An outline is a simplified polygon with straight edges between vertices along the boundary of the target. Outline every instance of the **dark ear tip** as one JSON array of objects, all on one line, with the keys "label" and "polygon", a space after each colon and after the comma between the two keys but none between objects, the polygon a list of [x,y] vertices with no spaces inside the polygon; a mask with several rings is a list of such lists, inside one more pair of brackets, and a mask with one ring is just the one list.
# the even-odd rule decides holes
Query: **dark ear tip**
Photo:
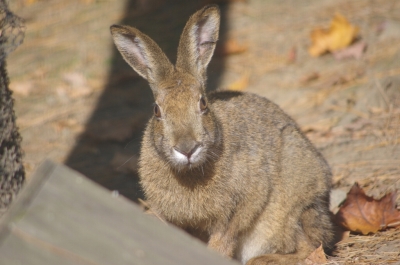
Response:
[{"label": "dark ear tip", "polygon": [[206,13],[217,12],[219,15],[220,11],[219,6],[216,4],[208,4],[210,5],[206,5],[205,8],[204,6],[201,13],[204,13],[202,14]]},{"label": "dark ear tip", "polygon": [[210,4],[208,5],[207,5],[203,7],[204,11],[210,9],[214,9],[219,10],[219,6],[216,4]]},{"label": "dark ear tip", "polygon": [[117,25],[115,24],[110,26],[110,31],[112,35],[121,35],[133,37],[137,36],[140,32],[135,28],[129,26],[121,25]]},{"label": "dark ear tip", "polygon": [[110,32],[112,33],[117,30],[120,29],[124,28],[123,27],[119,25],[114,24],[110,26]]}]

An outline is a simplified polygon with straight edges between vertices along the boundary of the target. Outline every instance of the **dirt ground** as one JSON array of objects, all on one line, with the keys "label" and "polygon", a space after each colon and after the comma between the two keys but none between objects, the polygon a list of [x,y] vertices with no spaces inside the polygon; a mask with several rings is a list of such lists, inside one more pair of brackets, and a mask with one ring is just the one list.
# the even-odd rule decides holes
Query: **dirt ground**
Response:
[{"label": "dirt ground", "polygon": [[[335,193],[343,196],[356,181],[370,195],[379,198],[389,191],[400,190],[400,0],[309,0],[305,1],[285,0],[212,1],[158,0],[116,1],[106,0],[10,0],[10,9],[25,20],[27,29],[24,44],[8,57],[8,70],[16,104],[17,121],[23,138],[24,159],[28,178],[43,160],[48,158],[68,165],[109,189],[114,190],[135,201],[142,196],[138,182],[136,165],[142,132],[151,112],[152,96],[147,84],[126,65],[112,44],[109,29],[110,24],[129,24],[137,27],[155,39],[173,61],[180,33],[189,15],[206,3],[218,2],[222,9],[221,44],[234,40],[244,49],[242,53],[228,56],[216,55],[209,68],[209,89],[235,87],[267,97],[278,104],[298,122],[305,133],[324,155],[332,168]],[[331,264],[400,264],[400,229],[390,230],[367,236],[353,235],[337,245],[337,250],[329,260]],[[358,59],[337,60],[330,54],[313,59],[308,53],[311,29],[318,27],[328,27],[334,13],[340,13],[360,29],[360,36],[367,44],[367,51]]]}]

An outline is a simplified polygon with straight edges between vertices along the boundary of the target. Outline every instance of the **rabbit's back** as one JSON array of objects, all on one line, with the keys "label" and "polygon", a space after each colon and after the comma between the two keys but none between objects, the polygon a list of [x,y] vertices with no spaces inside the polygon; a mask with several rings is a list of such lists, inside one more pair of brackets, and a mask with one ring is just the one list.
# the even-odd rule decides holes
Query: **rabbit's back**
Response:
[{"label": "rabbit's back", "polygon": [[328,165],[323,157],[300,131],[296,123],[275,104],[267,99],[250,93],[232,92],[217,92],[210,95],[216,117],[220,121],[224,136],[225,160],[222,164],[220,173],[228,179],[235,179],[243,189],[239,191],[238,196],[244,200],[235,206],[242,209],[242,216],[258,216],[252,220],[241,220],[242,224],[253,222],[250,229],[246,229],[242,236],[235,256],[244,262],[255,256],[270,252],[289,253],[296,250],[296,243],[295,236],[301,238],[301,234],[304,230],[308,239],[317,247],[322,241],[326,247],[332,244],[332,226],[329,215],[329,194],[331,183],[331,173]]},{"label": "rabbit's back", "polygon": [[237,171],[242,172],[241,176],[247,180],[256,179],[257,184],[264,188],[267,184],[275,189],[282,189],[287,196],[293,196],[297,194],[329,191],[331,179],[330,169],[324,158],[301,132],[297,124],[274,103],[263,97],[249,93],[224,91],[212,93],[209,97],[212,103],[213,110],[222,130],[224,151],[221,158],[224,169],[218,173],[226,174],[229,179]]}]

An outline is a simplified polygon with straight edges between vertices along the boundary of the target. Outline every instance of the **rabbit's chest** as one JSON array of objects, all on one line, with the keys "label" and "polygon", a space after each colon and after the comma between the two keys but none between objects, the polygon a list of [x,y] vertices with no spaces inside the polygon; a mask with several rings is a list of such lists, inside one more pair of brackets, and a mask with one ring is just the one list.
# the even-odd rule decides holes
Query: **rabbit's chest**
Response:
[{"label": "rabbit's chest", "polygon": [[212,225],[213,221],[226,214],[224,213],[229,211],[230,205],[216,187],[198,187],[194,189],[189,189],[185,187],[173,186],[175,187],[160,190],[153,196],[150,195],[152,205],[156,205],[157,210],[169,221],[183,227],[197,226]]}]

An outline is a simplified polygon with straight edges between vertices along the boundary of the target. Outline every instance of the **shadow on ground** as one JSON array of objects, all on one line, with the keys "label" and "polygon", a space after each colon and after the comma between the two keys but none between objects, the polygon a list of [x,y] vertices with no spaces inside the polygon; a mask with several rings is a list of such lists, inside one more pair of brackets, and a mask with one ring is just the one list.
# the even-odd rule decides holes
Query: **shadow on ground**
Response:
[{"label": "shadow on ground", "polygon": [[[108,80],[103,92],[85,128],[85,132],[80,135],[76,145],[70,153],[66,161],[67,165],[76,170],[103,186],[111,190],[116,190],[121,194],[134,201],[143,197],[136,169],[136,164],[139,154],[141,138],[146,123],[152,114],[153,97],[146,81],[141,78],[125,63],[118,51],[114,48]],[[130,25],[138,28],[156,41],[172,62],[175,62],[177,46],[181,32],[190,15],[203,6],[205,1],[195,1],[177,0],[165,1],[161,0],[145,1],[131,1],[126,2],[125,13],[122,20],[115,23]],[[219,84],[219,77],[224,70],[224,60],[220,58],[214,58],[209,67],[208,89],[215,89]],[[226,16],[228,6],[221,6],[221,20],[220,39],[223,39],[227,31]]]}]

